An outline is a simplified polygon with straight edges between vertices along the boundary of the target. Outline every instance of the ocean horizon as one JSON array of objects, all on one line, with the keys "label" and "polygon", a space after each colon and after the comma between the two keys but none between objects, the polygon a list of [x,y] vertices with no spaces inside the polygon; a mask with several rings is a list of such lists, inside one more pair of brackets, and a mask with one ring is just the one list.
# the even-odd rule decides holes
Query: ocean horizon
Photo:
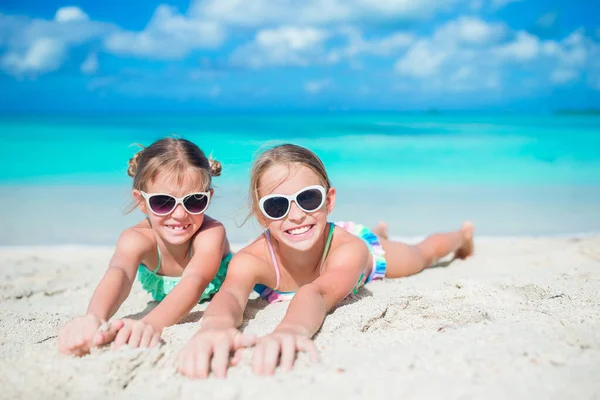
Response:
[{"label": "ocean horizon", "polygon": [[331,216],[332,220],[351,220],[368,225],[384,220],[389,222],[391,236],[416,237],[443,230],[456,229],[465,218],[474,221],[478,234],[489,236],[582,234],[600,231],[600,116],[565,113],[537,114],[455,112],[398,113],[390,112],[266,113],[171,114],[28,114],[0,115],[0,200],[4,206],[0,213],[5,228],[0,233],[0,246],[60,244],[114,244],[123,229],[144,217],[137,211],[124,216],[123,212],[131,201],[131,180],[126,173],[128,159],[137,151],[134,143],[146,145],[161,137],[173,135],[191,140],[223,164],[223,175],[214,179],[215,197],[207,213],[223,222],[233,243],[246,243],[261,231],[253,220],[241,226],[247,214],[247,194],[251,162],[259,150],[275,144],[289,142],[309,147],[321,157],[338,192],[336,208]]}]

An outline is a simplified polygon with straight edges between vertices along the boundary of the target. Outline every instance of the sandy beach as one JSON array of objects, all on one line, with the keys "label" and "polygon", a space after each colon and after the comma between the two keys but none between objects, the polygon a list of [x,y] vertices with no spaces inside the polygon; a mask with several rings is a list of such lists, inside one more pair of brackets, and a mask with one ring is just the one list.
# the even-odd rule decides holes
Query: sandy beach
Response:
[{"label": "sandy beach", "polygon": [[[57,352],[56,337],[58,329],[73,317],[84,313],[91,295],[105,269],[113,250],[108,247],[65,246],[0,248],[1,275],[0,306],[0,398],[110,398],[255,399],[264,397],[293,399],[370,398],[416,399],[431,398],[463,399],[478,398],[562,398],[600,399],[600,236],[561,238],[479,238],[476,243],[476,255],[465,261],[455,261],[449,266],[430,269],[413,277],[371,283],[329,315],[315,340],[322,358],[320,364],[311,364],[305,355],[300,355],[294,372],[267,377],[254,377],[249,366],[250,351],[246,351],[243,364],[230,370],[228,380],[191,381],[177,374],[172,362],[182,346],[197,329],[207,304],[198,305],[182,323],[164,330],[164,344],[152,350],[122,349],[118,351],[99,349],[84,358],[67,357]],[[269,305],[256,299],[249,301],[243,329],[260,335],[269,332],[283,315],[288,304]],[[116,316],[139,316],[154,305],[136,282],[130,297]]]}]

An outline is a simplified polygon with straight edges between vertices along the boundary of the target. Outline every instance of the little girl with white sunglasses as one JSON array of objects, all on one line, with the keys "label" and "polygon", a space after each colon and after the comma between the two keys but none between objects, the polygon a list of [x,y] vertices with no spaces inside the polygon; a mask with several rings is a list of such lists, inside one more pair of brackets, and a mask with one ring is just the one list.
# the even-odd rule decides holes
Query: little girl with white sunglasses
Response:
[{"label": "little girl with white sunglasses", "polygon": [[[211,298],[220,288],[232,256],[224,227],[221,223],[204,214],[212,197],[211,177],[220,175],[221,166],[218,161],[207,158],[198,146],[184,139],[164,138],[141,150],[129,162],[128,174],[133,178],[133,193],[135,204],[147,217],[136,225],[127,229],[121,234],[107,271],[94,292],[85,315],[75,318],[62,329],[57,337],[60,352],[79,356],[89,353],[90,349],[113,341],[115,349],[126,344],[132,347],[152,347],[158,343],[163,328],[178,323],[199,301]],[[128,296],[136,276],[144,287],[159,304],[141,320],[125,319],[108,322]]]},{"label": "little girl with white sunglasses", "polygon": [[[255,344],[252,360],[253,372],[270,376],[278,365],[284,370],[291,369],[298,351],[307,351],[313,360],[319,358],[312,338],[322,324],[328,312],[349,295],[370,281],[385,278],[398,278],[414,274],[433,264],[438,259],[453,252],[456,258],[466,258],[473,253],[473,225],[466,221],[459,231],[432,235],[414,246],[388,240],[386,224],[381,224],[372,230],[352,222],[332,223],[327,221],[328,214],[334,209],[336,195],[321,161],[312,151],[298,146],[289,144],[277,146],[264,152],[257,160],[252,168],[250,194],[253,213],[266,232],[234,256],[222,288],[205,311],[201,328],[180,353],[177,362],[179,371],[188,377],[205,378],[212,370],[217,377],[225,377],[230,362],[239,363],[242,347]],[[256,339],[239,331],[248,297],[252,290],[270,302],[291,300],[283,320],[270,335]],[[229,354],[235,351],[232,361]]]}]

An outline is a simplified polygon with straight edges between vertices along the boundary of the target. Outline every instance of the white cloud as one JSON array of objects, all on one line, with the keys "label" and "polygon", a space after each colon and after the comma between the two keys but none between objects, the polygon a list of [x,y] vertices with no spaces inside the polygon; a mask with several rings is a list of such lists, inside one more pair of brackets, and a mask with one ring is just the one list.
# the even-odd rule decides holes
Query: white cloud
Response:
[{"label": "white cloud", "polygon": [[334,57],[341,58],[344,56],[348,57],[352,57],[363,54],[367,54],[381,56],[386,56],[395,55],[405,48],[412,44],[416,41],[416,37],[412,34],[407,32],[396,32],[383,37],[372,39],[365,39],[360,31],[356,29],[347,27],[339,30],[339,33],[347,38],[348,45],[331,53]]},{"label": "white cloud", "polygon": [[328,36],[325,31],[313,28],[302,28],[286,26],[273,29],[267,29],[259,31],[252,42],[235,50],[231,57],[232,64],[258,68],[268,66],[306,66],[315,63],[321,63],[326,62],[326,58],[323,45]]},{"label": "white cloud", "polygon": [[565,69],[557,69],[552,73],[551,77],[551,81],[558,84],[564,84],[572,81],[578,77],[579,75],[576,71]]},{"label": "white cloud", "polygon": [[444,42],[449,41],[454,42],[458,41],[461,42],[475,44],[485,44],[496,41],[503,38],[506,34],[507,30],[506,26],[502,23],[489,23],[477,17],[464,17],[464,16],[445,24],[436,30],[435,37],[437,41]]},{"label": "white cloud", "polygon": [[312,94],[316,94],[320,92],[327,87],[330,86],[331,82],[329,79],[324,79],[322,80],[317,80],[306,82],[304,86],[304,90],[309,93]]},{"label": "white cloud", "polygon": [[410,20],[424,18],[448,9],[455,4],[466,0],[318,0],[280,0],[276,1],[268,0],[196,0],[191,7],[192,15],[227,24],[246,26],[258,26],[287,24],[306,25],[374,21],[387,21]]},{"label": "white cloud", "polygon": [[79,8],[74,6],[63,7],[58,9],[55,15],[55,21],[62,23],[77,21],[85,21],[89,20],[88,15]]},{"label": "white cloud", "polygon": [[222,27],[214,22],[190,18],[178,13],[175,8],[164,5],[159,5],[144,31],[139,32],[119,31],[106,38],[105,45],[108,50],[116,54],[140,56],[158,59],[176,59],[183,58],[195,49],[206,48],[213,48],[219,46],[225,38],[225,33]]},{"label": "white cloud", "polygon": [[74,47],[97,40],[108,33],[116,29],[114,25],[86,20],[82,15],[85,15],[80,9],[81,15],[77,16],[77,12],[72,11],[57,12],[57,20],[32,19],[25,17],[8,16],[0,14],[0,46],[5,47],[5,53],[0,64],[0,68],[9,74],[18,77],[35,77],[39,75],[57,70],[68,57],[69,50]]},{"label": "white cloud", "polygon": [[395,65],[396,71],[403,75],[414,77],[427,77],[436,74],[443,63],[449,55],[448,49],[443,49],[433,45],[431,41],[423,40],[413,46],[407,51],[406,55],[399,60]]},{"label": "white cloud", "polygon": [[2,58],[1,63],[6,72],[16,76],[29,75],[27,74],[36,75],[42,73],[54,71],[59,68],[65,56],[66,50],[64,44],[57,40],[49,38],[40,38],[35,41],[23,52],[13,51],[8,53]]},{"label": "white cloud", "polygon": [[80,69],[82,73],[87,74],[94,74],[97,72],[98,68],[98,58],[96,53],[90,53],[86,59],[81,65]]},{"label": "white cloud", "polygon": [[505,59],[515,61],[527,61],[538,57],[541,47],[540,39],[536,36],[530,34],[524,31],[518,31],[516,37],[513,41],[498,47],[494,50],[497,55]]}]

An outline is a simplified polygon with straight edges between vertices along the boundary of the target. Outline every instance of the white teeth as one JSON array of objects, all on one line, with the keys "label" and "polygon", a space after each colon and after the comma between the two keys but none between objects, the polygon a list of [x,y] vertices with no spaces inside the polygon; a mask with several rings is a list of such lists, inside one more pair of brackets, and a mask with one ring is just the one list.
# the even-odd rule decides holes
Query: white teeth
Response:
[{"label": "white teeth", "polygon": [[309,226],[304,226],[306,227],[302,227],[289,230],[287,232],[293,235],[299,235],[304,233],[308,231],[311,227]]},{"label": "white teeth", "polygon": [[176,231],[181,231],[188,228],[189,227],[189,223],[188,225],[182,226],[168,226],[168,228],[169,228]]}]

